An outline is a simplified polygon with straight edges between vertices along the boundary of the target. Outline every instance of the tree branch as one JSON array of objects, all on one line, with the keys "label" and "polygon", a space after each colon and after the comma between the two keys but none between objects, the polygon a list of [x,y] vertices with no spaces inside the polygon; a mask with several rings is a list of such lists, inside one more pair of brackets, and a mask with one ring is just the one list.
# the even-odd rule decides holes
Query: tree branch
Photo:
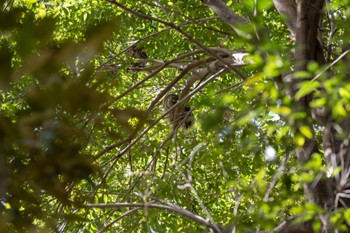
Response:
[{"label": "tree branch", "polygon": [[276,233],[314,233],[312,226],[310,222],[305,222],[297,224],[294,223],[294,220],[298,217],[292,217],[284,221],[277,227],[271,232]]},{"label": "tree branch", "polygon": [[202,0],[202,2],[208,6],[211,9],[226,23],[235,30],[237,34],[246,38],[247,38],[251,37],[245,32],[240,29],[243,26],[247,26],[247,20],[243,17],[239,15],[234,12],[226,5],[220,0]]},{"label": "tree branch", "polygon": [[134,213],[135,212],[136,212],[142,209],[142,207],[137,207],[139,208],[135,208],[128,211],[123,214],[115,219],[107,225],[102,228],[102,229],[97,232],[97,233],[101,233],[104,232],[110,227],[118,221],[123,218]]},{"label": "tree branch", "polygon": [[200,42],[195,39],[194,38],[194,37],[185,31],[181,29],[181,27],[170,22],[167,22],[163,20],[144,14],[138,12],[133,10],[114,0],[105,0],[119,7],[129,13],[138,17],[146,19],[152,21],[158,22],[166,26],[168,26],[174,29],[180,33],[190,41],[194,43],[194,44],[208,53],[218,60],[224,63],[227,67],[238,75],[243,79],[245,79],[245,77],[237,68],[226,62],[223,58],[219,56],[214,52],[209,49],[204,45]]},{"label": "tree branch", "polygon": [[125,208],[129,207],[134,208],[146,208],[144,209],[151,208],[165,210],[180,214],[181,215],[190,219],[194,220],[194,221],[212,229],[213,231],[217,233],[221,233],[222,232],[218,225],[214,224],[211,223],[201,217],[201,216],[193,214],[193,213],[187,210],[183,209],[178,206],[172,204],[172,206],[161,205],[157,204],[147,203],[114,203],[112,204],[87,204],[83,206],[86,208],[98,208],[102,209],[109,208]]}]

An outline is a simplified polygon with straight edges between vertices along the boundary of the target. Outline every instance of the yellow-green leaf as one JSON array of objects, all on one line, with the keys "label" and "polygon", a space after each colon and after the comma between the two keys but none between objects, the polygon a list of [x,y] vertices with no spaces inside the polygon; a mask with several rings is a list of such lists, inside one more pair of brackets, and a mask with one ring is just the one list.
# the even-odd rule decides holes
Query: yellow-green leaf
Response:
[{"label": "yellow-green leaf", "polygon": [[319,231],[321,228],[321,221],[320,220],[316,218],[316,220],[315,218],[312,222],[312,227],[314,231],[315,232],[319,232]]},{"label": "yellow-green leaf", "polygon": [[318,172],[319,171],[322,169],[322,158],[320,154],[315,154],[317,153],[313,154],[311,158],[307,163],[303,165],[303,169],[310,170],[314,170]]},{"label": "yellow-green leaf", "polygon": [[312,61],[308,63],[307,68],[310,72],[316,72],[319,68],[319,64],[317,62],[313,61]]},{"label": "yellow-green leaf", "polygon": [[40,4],[37,15],[38,18],[44,18],[46,15],[46,8],[44,4]]},{"label": "yellow-green leaf", "polygon": [[300,71],[296,72],[293,76],[293,78],[298,79],[311,78],[312,76],[310,72],[306,71]]},{"label": "yellow-green leaf", "polygon": [[300,135],[296,135],[294,139],[295,143],[300,147],[304,145],[305,142],[305,138]]},{"label": "yellow-green leaf", "polygon": [[318,98],[320,99],[316,99],[311,102],[310,103],[310,107],[315,108],[322,107],[326,105],[326,98]]},{"label": "yellow-green leaf", "polygon": [[339,88],[338,92],[339,90],[339,95],[344,98],[350,99],[350,91],[347,89],[343,88]]},{"label": "yellow-green leaf", "polygon": [[300,84],[300,88],[296,94],[295,96],[296,100],[300,100],[303,97],[309,94],[315,90],[320,86],[319,82],[315,81],[308,81]]},{"label": "yellow-green leaf", "polygon": [[307,171],[309,172],[302,172],[299,176],[301,182],[308,183],[313,181],[315,177],[315,174],[311,171]]},{"label": "yellow-green leaf", "polygon": [[333,112],[334,116],[339,117],[343,117],[347,116],[347,112],[344,107],[342,102],[340,101],[338,101],[333,108]]},{"label": "yellow-green leaf", "polygon": [[350,219],[350,209],[347,209],[344,214],[345,221],[346,219],[349,223]]},{"label": "yellow-green leaf", "polygon": [[236,97],[233,95],[224,95],[223,98],[223,102],[226,104],[231,104],[235,102]]},{"label": "yellow-green leaf", "polygon": [[259,74],[256,74],[250,77],[245,81],[244,85],[249,86],[258,82],[262,79],[263,79],[264,75],[261,73],[257,73]]},{"label": "yellow-green leaf", "polygon": [[25,3],[29,5],[33,4],[39,1],[37,0],[25,0]]},{"label": "yellow-green leaf", "polygon": [[311,139],[313,135],[311,129],[307,126],[304,126],[300,127],[299,131],[300,129],[300,131],[306,138]]},{"label": "yellow-green leaf", "polygon": [[285,106],[282,106],[278,107],[270,107],[270,110],[277,114],[283,115],[287,115],[291,114],[292,110],[289,107]]}]

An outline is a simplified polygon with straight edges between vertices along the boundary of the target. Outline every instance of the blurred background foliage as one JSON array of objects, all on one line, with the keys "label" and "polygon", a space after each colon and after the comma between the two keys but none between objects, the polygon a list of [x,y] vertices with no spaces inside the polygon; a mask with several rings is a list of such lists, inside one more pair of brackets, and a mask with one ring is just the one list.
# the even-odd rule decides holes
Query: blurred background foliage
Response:
[{"label": "blurred background foliage", "polygon": [[[302,184],[294,156],[294,150],[299,142],[293,134],[293,121],[302,114],[293,111],[293,101],[288,96],[285,89],[276,89],[276,77],[282,72],[289,71],[292,63],[287,55],[292,49],[287,29],[269,1],[259,1],[258,14],[253,14],[254,1],[226,1],[230,7],[235,6],[238,13],[249,16],[255,27],[245,29],[258,33],[261,38],[260,43],[239,37],[199,1],[154,1],[127,1],[117,1],[134,10],[179,25],[195,39],[209,47],[222,47],[233,50],[246,49],[255,63],[241,69],[250,80],[238,88],[226,89],[242,80],[236,75],[228,72],[209,84],[188,101],[194,109],[196,125],[188,131],[180,131],[171,141],[172,128],[165,119],[156,124],[131,147],[127,146],[140,130],[148,126],[163,113],[159,104],[150,113],[147,109],[157,94],[167,86],[180,71],[166,68],[132,91],[125,91],[147,76],[147,72],[132,72],[129,68],[135,61],[125,51],[133,40],[147,52],[148,57],[166,61],[197,48],[193,41],[186,39],[178,32],[155,21],[137,18],[106,1],[97,0],[41,1],[32,0],[0,1],[0,166],[0,232],[24,231],[95,232],[99,230],[122,232],[204,232],[209,230],[200,225],[174,213],[149,209],[143,209],[124,216],[125,209],[81,208],[86,203],[147,202],[149,197],[156,197],[177,205],[195,214],[212,218],[217,223],[227,225],[239,222],[238,232],[254,227],[270,231],[282,220],[294,213],[291,208],[303,204]],[[333,108],[336,116],[343,117],[349,109],[349,86],[343,86],[341,71],[344,64],[339,64],[339,78],[328,85],[325,94],[318,93],[320,101],[314,104]],[[332,44],[339,46],[340,38],[348,39],[343,31],[339,31]],[[185,83],[185,78],[174,86],[173,91],[178,92]],[[339,10],[338,21],[347,20],[344,11]],[[306,127],[300,138],[307,138],[310,128]],[[190,176],[193,189],[184,188]],[[190,58],[196,61],[205,55],[195,55]],[[117,69],[101,69],[105,67],[117,65]],[[336,51],[329,56],[338,56],[342,51]],[[336,8],[341,2],[334,1],[332,7]],[[322,67],[316,67],[311,72],[319,71]],[[339,104],[335,106],[331,103],[340,102],[346,105]],[[317,124],[313,129],[318,132]]]},{"label": "blurred background foliage", "polygon": [[[109,94],[100,88],[99,80],[104,77],[95,74],[93,59],[96,53],[101,51],[103,42],[118,30],[118,20],[114,20],[105,18],[79,28],[73,28],[79,37],[55,31],[62,29],[58,9],[54,9],[51,2],[36,2],[24,1],[11,4],[3,1],[1,5],[0,36],[1,77],[0,106],[1,114],[0,118],[1,194],[1,232],[16,229],[20,231],[34,230],[38,227],[43,229],[53,227],[57,219],[54,213],[57,207],[46,205],[54,200],[68,206],[76,205],[84,200],[78,195],[71,195],[74,185],[84,180],[93,185],[89,176],[100,171],[99,167],[95,162],[92,151],[87,148],[87,144],[89,137],[89,130],[84,126],[91,116],[108,101]],[[47,13],[40,12],[47,9]]]}]

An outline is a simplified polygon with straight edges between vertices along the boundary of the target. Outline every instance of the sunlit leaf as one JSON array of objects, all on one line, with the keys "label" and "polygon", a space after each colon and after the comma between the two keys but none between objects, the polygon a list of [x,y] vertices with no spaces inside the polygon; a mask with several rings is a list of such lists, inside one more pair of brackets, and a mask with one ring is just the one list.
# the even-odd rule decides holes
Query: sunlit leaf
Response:
[{"label": "sunlit leaf", "polygon": [[300,135],[296,135],[294,138],[294,141],[296,144],[297,145],[300,147],[304,145],[305,141],[305,138],[304,137]]},{"label": "sunlit leaf", "polygon": [[311,72],[316,72],[319,68],[319,64],[317,62],[313,61],[309,62],[307,66],[307,70]]},{"label": "sunlit leaf", "polygon": [[303,168],[307,170],[315,170],[317,171],[321,169],[322,167],[322,159],[320,154],[313,154],[311,158],[307,163],[303,165]]},{"label": "sunlit leaf", "polygon": [[345,109],[342,101],[338,101],[334,106],[332,110],[333,110],[333,115],[334,113],[335,117],[343,117],[347,116],[347,112],[346,109]]},{"label": "sunlit leaf", "polygon": [[293,78],[298,79],[303,79],[312,77],[311,73],[306,71],[299,71],[295,73],[294,72]]},{"label": "sunlit leaf", "polygon": [[46,8],[44,4],[40,4],[39,8],[38,9],[37,17],[40,18],[44,18],[46,15]]},{"label": "sunlit leaf", "polygon": [[319,219],[315,219],[314,221],[313,219],[312,226],[312,227],[315,232],[319,232],[321,228],[322,225],[320,220]]},{"label": "sunlit leaf", "polygon": [[317,99],[316,99],[311,102],[310,103],[310,107],[315,108],[322,107],[326,105],[327,101],[327,99],[325,98],[319,98]]},{"label": "sunlit leaf", "polygon": [[267,0],[263,0],[261,1],[256,2],[259,4],[257,4],[258,6],[258,10],[267,10],[274,5],[273,4],[271,1]]},{"label": "sunlit leaf", "polygon": [[279,107],[270,107],[270,110],[276,113],[277,114],[283,115],[287,115],[291,114],[292,110],[289,107],[285,106],[281,106]]},{"label": "sunlit leaf", "polygon": [[338,92],[339,90],[339,95],[344,98],[350,99],[350,90],[345,88],[339,88]]},{"label": "sunlit leaf", "polygon": [[25,0],[25,3],[29,5],[33,4],[39,1],[37,0]]},{"label": "sunlit leaf", "polygon": [[295,95],[296,100],[300,100],[303,97],[309,94],[314,91],[318,88],[320,87],[320,86],[319,82],[315,81],[310,81],[312,82],[307,81],[307,82],[300,83],[299,88],[300,86],[300,88]]},{"label": "sunlit leaf", "polygon": [[344,217],[346,221],[350,221],[350,209],[346,209],[348,210],[345,210],[344,215]]},{"label": "sunlit leaf", "polygon": [[308,126],[301,126],[299,129],[300,131],[306,138],[311,139],[313,136],[313,134],[311,130]]}]

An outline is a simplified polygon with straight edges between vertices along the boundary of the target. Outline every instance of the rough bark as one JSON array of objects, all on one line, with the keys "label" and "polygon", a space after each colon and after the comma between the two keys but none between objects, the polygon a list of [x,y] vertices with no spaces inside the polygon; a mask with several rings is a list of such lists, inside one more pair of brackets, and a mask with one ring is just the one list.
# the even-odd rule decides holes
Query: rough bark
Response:
[{"label": "rough bark", "polygon": [[306,70],[306,66],[308,62],[312,61],[316,61],[323,64],[325,60],[320,43],[317,36],[318,28],[319,23],[322,10],[324,4],[324,0],[310,1],[302,0],[297,2],[297,16],[296,47],[295,60],[297,61],[296,66],[296,71],[302,71]]},{"label": "rough bark", "polygon": [[[305,0],[299,0],[297,3],[297,13],[296,36],[296,44],[295,61],[297,61],[295,65],[295,71],[298,72],[307,70],[307,65],[310,61],[314,61],[324,66],[325,60],[321,45],[322,44],[320,40],[317,36],[319,28],[318,28],[321,15],[324,4],[324,0],[311,1]],[[325,214],[319,216],[322,223],[322,228],[321,232],[327,233],[333,231],[331,222],[330,224],[329,214],[334,208],[334,204],[335,194],[334,196],[335,184],[334,179],[325,177],[325,174],[320,180],[316,180],[304,186],[305,195],[313,202],[324,208]],[[306,143],[301,150],[297,151],[297,155],[301,163],[308,161],[311,157],[313,153],[319,152],[320,145],[317,145],[316,139],[312,138]],[[312,120],[312,113],[311,115],[309,104],[312,99],[312,95],[308,95],[298,101],[298,105],[306,112],[308,113],[308,118]],[[297,89],[298,82],[295,82],[294,88]],[[323,122],[327,119],[323,119],[317,123]],[[327,131],[328,126],[324,127]],[[309,148],[312,144],[312,149]]]}]

